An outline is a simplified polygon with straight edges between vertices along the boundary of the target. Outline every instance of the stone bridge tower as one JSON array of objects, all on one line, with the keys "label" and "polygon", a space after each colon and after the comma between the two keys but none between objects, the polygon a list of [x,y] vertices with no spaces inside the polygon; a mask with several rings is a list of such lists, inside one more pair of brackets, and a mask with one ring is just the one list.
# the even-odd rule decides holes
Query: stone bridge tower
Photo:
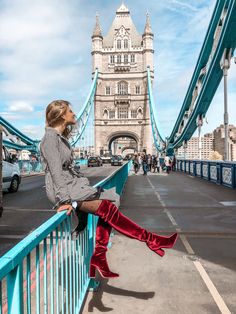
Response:
[{"label": "stone bridge tower", "polygon": [[143,35],[138,33],[130,15],[129,9],[123,4],[117,9],[115,18],[107,35],[103,37],[97,15],[96,19],[96,23],[92,37],[92,46],[93,74],[97,67],[99,71],[99,76],[94,104],[95,126],[95,153],[98,154],[111,149],[111,144],[122,138],[123,145],[132,146],[134,150],[139,152],[146,148],[148,153],[152,153],[152,145],[153,141],[152,137],[149,112],[147,85],[147,66],[150,66],[152,81],[154,77],[153,64],[153,35],[150,23],[149,15],[147,13],[145,26]]}]

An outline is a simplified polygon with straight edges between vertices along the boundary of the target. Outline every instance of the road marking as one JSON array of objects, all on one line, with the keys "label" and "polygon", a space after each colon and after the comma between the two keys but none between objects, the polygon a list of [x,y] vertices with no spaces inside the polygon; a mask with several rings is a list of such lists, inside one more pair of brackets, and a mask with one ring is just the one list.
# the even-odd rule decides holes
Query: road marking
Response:
[{"label": "road marking", "polygon": [[[222,314],[231,314],[231,313],[215,286],[206,272],[200,261],[196,261],[194,260],[191,262],[193,262],[202,279],[207,287],[215,302],[219,309]],[[167,215],[171,222],[174,226],[178,226],[178,225],[175,220],[166,207],[166,206],[163,200],[162,201],[160,195],[157,191],[152,183],[148,177],[147,178],[147,179],[154,192],[161,204],[164,208],[164,211]],[[179,236],[188,254],[194,255],[195,254],[192,248],[185,235],[183,234],[179,234]],[[177,227],[176,228],[176,232],[181,232],[181,228]]]},{"label": "road marking", "polygon": [[178,225],[174,218],[171,214],[167,208],[165,203],[164,202],[161,198],[160,195],[148,177],[147,178],[147,179],[154,192],[162,206],[163,206],[164,210],[164,211],[167,215],[171,222],[174,226],[178,226]]},{"label": "road marking", "polygon": [[194,264],[202,278],[211,294],[217,305],[222,314],[231,314],[230,310],[229,309],[226,305],[224,301],[221,296],[217,290],[215,286],[206,272],[202,265],[199,261],[193,261]]},{"label": "road marking", "polygon": [[233,206],[236,206],[236,201],[221,201],[223,202],[218,202],[221,204],[225,206],[231,206],[229,207]]},{"label": "road marking", "polygon": [[38,209],[28,208],[24,208],[8,207],[4,207],[4,212],[11,211],[24,211],[39,212],[52,212],[52,209]]},{"label": "road marking", "polygon": [[9,238],[10,239],[21,239],[25,237],[27,235],[6,235],[2,234],[4,235],[0,235],[0,238],[5,239]]}]

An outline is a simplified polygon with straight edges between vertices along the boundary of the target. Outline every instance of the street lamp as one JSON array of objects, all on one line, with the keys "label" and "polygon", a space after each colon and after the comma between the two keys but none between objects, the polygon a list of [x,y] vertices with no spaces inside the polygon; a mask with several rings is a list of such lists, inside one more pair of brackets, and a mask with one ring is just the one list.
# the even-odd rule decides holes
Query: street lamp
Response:
[{"label": "street lamp", "polygon": [[203,159],[202,158],[202,145],[201,132],[201,128],[203,124],[203,118],[202,114],[199,114],[197,118],[198,134],[198,146],[199,156],[199,160]]},{"label": "street lamp", "polygon": [[186,153],[187,147],[187,143],[186,139],[183,143],[184,153],[184,161],[186,158]]},{"label": "street lamp", "polygon": [[224,160],[229,160],[228,140],[228,108],[227,81],[228,70],[230,67],[230,62],[232,55],[232,51],[231,47],[230,49],[225,48],[220,62],[220,66],[223,71],[224,81],[224,129],[225,133],[224,150]]}]

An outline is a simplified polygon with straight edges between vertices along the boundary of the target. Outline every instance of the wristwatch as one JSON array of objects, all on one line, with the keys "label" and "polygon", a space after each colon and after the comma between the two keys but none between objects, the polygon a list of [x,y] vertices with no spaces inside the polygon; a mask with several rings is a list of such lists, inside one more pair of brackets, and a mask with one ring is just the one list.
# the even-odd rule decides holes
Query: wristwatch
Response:
[{"label": "wristwatch", "polygon": [[77,201],[72,201],[71,205],[72,205],[73,210],[77,210],[76,209],[78,205]]}]

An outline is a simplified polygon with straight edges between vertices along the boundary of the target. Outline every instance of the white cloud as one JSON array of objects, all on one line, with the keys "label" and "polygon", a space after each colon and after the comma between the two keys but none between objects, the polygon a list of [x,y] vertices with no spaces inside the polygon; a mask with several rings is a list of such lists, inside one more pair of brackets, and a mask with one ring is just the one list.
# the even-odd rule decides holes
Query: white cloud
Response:
[{"label": "white cloud", "polygon": [[20,102],[13,102],[9,107],[9,111],[12,112],[22,112],[20,113],[29,112],[33,112],[34,110],[33,106],[32,105],[28,103],[23,101],[18,101]]}]

